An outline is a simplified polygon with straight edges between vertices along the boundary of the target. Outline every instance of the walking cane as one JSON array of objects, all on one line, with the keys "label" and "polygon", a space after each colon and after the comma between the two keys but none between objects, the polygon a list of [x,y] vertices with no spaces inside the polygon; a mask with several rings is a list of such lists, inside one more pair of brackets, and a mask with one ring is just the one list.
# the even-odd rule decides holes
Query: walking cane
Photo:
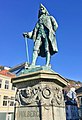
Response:
[{"label": "walking cane", "polygon": [[26,66],[25,64],[26,69],[28,65],[27,63],[29,63],[29,59],[28,46],[27,37],[25,35],[25,41],[26,53]]}]

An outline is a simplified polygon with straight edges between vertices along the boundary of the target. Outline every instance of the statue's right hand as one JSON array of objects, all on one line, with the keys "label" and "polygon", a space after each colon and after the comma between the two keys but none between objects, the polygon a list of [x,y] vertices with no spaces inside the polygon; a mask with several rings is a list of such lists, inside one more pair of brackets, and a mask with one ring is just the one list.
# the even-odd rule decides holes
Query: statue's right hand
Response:
[{"label": "statue's right hand", "polygon": [[23,37],[25,38],[25,37],[29,38],[29,37],[28,33],[23,33]]},{"label": "statue's right hand", "polygon": [[29,38],[31,38],[33,33],[33,31],[29,32],[27,32],[23,33],[23,36]]}]

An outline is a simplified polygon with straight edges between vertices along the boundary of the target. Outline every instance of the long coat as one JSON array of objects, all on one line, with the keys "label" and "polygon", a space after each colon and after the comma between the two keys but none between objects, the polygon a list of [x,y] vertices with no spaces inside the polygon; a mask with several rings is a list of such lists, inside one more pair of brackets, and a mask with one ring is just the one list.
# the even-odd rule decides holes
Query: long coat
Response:
[{"label": "long coat", "polygon": [[[38,34],[38,33],[40,26],[40,22],[42,22],[42,24],[46,27],[48,31],[48,35],[47,35],[49,42],[49,51],[51,55],[52,55],[58,52],[57,44],[56,41],[56,37],[55,33],[58,27],[58,25],[54,17],[50,16],[51,15],[47,15],[44,17],[40,17],[38,21],[35,26],[35,27],[31,33],[32,34],[31,37],[34,41],[35,42],[36,42]],[[45,57],[46,56],[44,48],[44,43],[42,43],[40,47],[39,57],[40,56]]]}]

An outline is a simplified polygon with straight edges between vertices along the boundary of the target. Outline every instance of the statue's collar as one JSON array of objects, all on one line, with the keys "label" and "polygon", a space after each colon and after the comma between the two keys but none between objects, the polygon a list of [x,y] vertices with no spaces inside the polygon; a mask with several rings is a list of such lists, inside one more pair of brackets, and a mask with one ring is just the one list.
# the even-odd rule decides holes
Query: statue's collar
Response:
[{"label": "statue's collar", "polygon": [[46,16],[47,15],[43,14],[39,17],[42,18]]}]

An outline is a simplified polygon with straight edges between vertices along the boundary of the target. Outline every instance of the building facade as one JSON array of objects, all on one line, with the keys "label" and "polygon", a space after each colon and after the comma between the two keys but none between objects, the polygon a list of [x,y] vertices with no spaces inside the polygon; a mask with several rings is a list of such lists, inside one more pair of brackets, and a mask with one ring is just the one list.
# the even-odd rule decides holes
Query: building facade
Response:
[{"label": "building facade", "polygon": [[79,113],[80,119],[82,120],[82,87],[81,87],[76,90],[77,96],[77,100]]},{"label": "building facade", "polygon": [[0,120],[13,120],[14,112],[14,107],[15,95],[15,91],[16,91],[14,87],[13,87],[11,82],[11,78],[15,76],[15,75],[11,73],[7,70],[1,70],[0,73]]}]

